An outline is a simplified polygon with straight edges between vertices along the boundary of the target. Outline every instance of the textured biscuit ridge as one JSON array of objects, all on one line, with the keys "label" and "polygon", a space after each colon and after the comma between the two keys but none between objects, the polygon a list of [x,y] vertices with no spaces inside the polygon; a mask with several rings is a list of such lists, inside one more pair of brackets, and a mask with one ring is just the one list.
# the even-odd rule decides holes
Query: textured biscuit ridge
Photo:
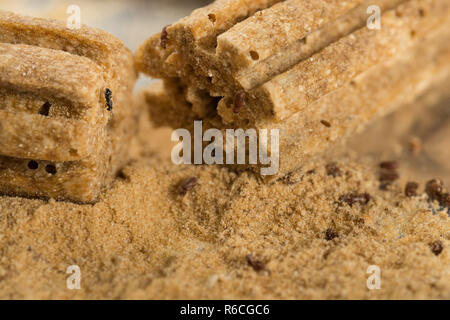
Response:
[{"label": "textured biscuit ridge", "polygon": [[84,202],[95,202],[101,189],[109,184],[115,173],[127,160],[127,141],[132,137],[136,111],[129,105],[136,76],[131,52],[117,39],[103,31],[83,26],[78,30],[70,29],[61,21],[21,16],[0,10],[0,189],[0,193],[62,199]]}]

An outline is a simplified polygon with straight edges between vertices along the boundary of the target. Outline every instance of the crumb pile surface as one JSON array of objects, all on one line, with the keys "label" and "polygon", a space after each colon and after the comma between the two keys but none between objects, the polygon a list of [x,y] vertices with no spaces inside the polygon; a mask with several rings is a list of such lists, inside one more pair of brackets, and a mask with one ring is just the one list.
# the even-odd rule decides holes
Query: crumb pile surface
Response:
[{"label": "crumb pile surface", "polygon": [[[334,166],[322,161],[270,184],[265,184],[246,172],[238,175],[225,168],[196,166],[175,166],[143,149],[135,152],[142,155],[124,169],[113,186],[96,205],[79,205],[71,203],[0,197],[0,298],[215,298],[273,299],[328,298],[450,298],[450,244],[449,211],[436,201],[431,203],[421,185],[415,197],[405,197],[402,183],[395,182],[386,190],[381,190],[377,169],[363,166],[350,160],[340,160]],[[382,280],[381,289],[372,291],[367,288],[367,268],[371,265],[380,266]],[[79,265],[81,272],[81,290],[68,290],[66,268],[71,265]]]}]

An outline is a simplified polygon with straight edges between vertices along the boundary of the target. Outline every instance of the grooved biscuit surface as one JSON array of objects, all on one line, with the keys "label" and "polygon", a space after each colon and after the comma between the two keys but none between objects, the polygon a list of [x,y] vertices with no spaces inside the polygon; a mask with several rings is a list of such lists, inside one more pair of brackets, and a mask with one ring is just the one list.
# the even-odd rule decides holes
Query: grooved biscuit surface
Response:
[{"label": "grooved biscuit surface", "polygon": [[0,12],[0,192],[4,194],[15,194],[24,196],[52,198],[82,202],[95,202],[101,190],[109,184],[117,171],[128,158],[128,142],[134,133],[137,111],[133,108],[131,94],[136,75],[130,51],[118,40],[105,32],[82,26],[80,30],[69,30],[63,22],[21,16],[6,12]]},{"label": "grooved biscuit surface", "polygon": [[86,157],[91,154],[96,144],[99,132],[96,128],[84,121],[68,119],[49,119],[41,115],[34,115],[23,113],[18,114],[0,110],[0,141],[1,154],[15,157],[33,159],[68,161],[79,160]]},{"label": "grooved biscuit surface", "polygon": [[[139,69],[161,77],[172,101],[172,108],[179,117],[170,117],[155,104],[151,106],[152,117],[167,125],[179,127],[182,121],[185,128],[192,128],[192,120],[203,120],[206,128],[254,128],[259,129],[280,128],[280,158],[283,173],[298,166],[308,158],[324,151],[333,142],[340,141],[377,115],[385,113],[419,95],[448,72],[448,51],[447,44],[450,15],[450,2],[434,0],[375,1],[369,4],[380,6],[381,30],[366,27],[369,1],[319,1],[312,3],[292,0],[278,3],[248,17],[217,36],[217,47],[212,50],[203,46],[191,33],[186,21],[191,21],[194,16],[182,20],[166,28],[164,38],[168,43],[163,49],[153,36],[153,45],[163,52],[163,56],[156,54],[151,49],[146,53],[154,59],[163,59],[157,64],[145,64],[146,43],[142,46],[137,56]],[[255,89],[251,84],[248,92],[235,80],[243,75],[257,77]],[[263,50],[250,53],[253,45]],[[217,104],[217,108],[209,107],[210,103]],[[197,93],[196,99],[192,99],[192,93]],[[172,90],[175,86],[182,89]],[[357,86],[359,80],[363,85]]]},{"label": "grooved biscuit surface", "polygon": [[[244,128],[271,129],[280,129],[280,166],[279,175],[283,175],[301,166],[307,160],[325,151],[334,144],[344,139],[363,127],[372,119],[390,112],[401,105],[411,102],[424,91],[446,77],[450,72],[450,20],[446,20],[438,25],[435,30],[429,32],[412,45],[408,45],[398,53],[355,77],[351,82],[313,102],[301,111],[279,122],[268,119],[259,120]],[[220,122],[215,115],[204,118],[204,129],[212,128],[227,129],[231,126]],[[164,113],[159,105],[150,105],[151,112],[156,116],[159,112],[162,118]],[[181,99],[171,107],[183,106],[192,113],[192,107]],[[187,116],[184,120],[184,128],[191,128],[192,124]],[[170,125],[171,118],[161,119],[166,125]],[[157,95],[154,90],[150,95]]]},{"label": "grooved biscuit surface", "polygon": [[[341,87],[359,74],[397,54],[420,39],[425,34],[431,31],[450,15],[450,6],[449,2],[436,0],[322,1],[312,2],[289,0],[268,7],[235,24],[217,36],[213,31],[210,35],[218,37],[213,49],[204,46],[197,38],[192,30],[194,22],[207,18],[208,7],[165,28],[163,37],[159,34],[152,37],[137,51],[137,67],[143,72],[159,78],[178,78],[186,86],[206,91],[210,96],[222,98],[218,106],[218,113],[224,122],[238,127],[243,122],[273,117],[276,122],[286,118],[328,93]],[[366,25],[369,15],[367,8],[375,5],[380,7],[382,26],[381,30],[370,30]],[[245,91],[245,107],[234,113],[235,96]]]}]

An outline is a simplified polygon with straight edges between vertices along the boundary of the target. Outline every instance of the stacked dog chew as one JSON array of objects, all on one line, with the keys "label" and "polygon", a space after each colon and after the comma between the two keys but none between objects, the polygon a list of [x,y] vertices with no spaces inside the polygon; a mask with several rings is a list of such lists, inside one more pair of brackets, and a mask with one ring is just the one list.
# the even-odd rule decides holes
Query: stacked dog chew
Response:
[{"label": "stacked dog chew", "polygon": [[[440,0],[327,0],[309,1],[301,0],[267,1],[219,0],[206,7],[196,10],[189,16],[166,28],[141,46],[136,57],[138,69],[151,76],[163,79],[164,83],[153,85],[147,92],[147,100],[151,107],[152,116],[156,124],[191,128],[193,120],[204,120],[204,128],[213,127],[221,129],[232,128],[280,129],[280,172],[285,173],[297,168],[306,160],[325,150],[334,142],[350,135],[376,116],[385,114],[417,97],[428,87],[438,82],[450,72],[450,2]],[[367,28],[369,6],[378,6],[381,12],[381,30]]]},{"label": "stacked dog chew", "polygon": [[63,22],[25,17],[6,12],[0,12],[0,193],[61,199],[83,202],[95,202],[102,188],[110,182],[118,169],[127,159],[127,145],[135,127],[135,112],[131,106],[131,96],[136,76],[131,52],[118,40],[107,33],[83,26],[77,30],[68,29]]}]

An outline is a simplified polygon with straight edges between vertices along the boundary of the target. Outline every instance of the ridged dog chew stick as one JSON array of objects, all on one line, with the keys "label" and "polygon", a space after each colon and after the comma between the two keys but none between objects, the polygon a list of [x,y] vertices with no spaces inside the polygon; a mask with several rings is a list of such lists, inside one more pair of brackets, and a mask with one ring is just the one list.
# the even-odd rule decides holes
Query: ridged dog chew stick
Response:
[{"label": "ridged dog chew stick", "polygon": [[[304,44],[305,50],[314,46],[316,42],[322,46],[324,39],[335,40],[337,30],[345,30],[344,34],[361,24],[362,15],[368,16],[363,9],[368,3],[360,1],[285,1],[260,12],[239,23],[217,37],[217,48],[214,53],[203,54],[201,44],[189,40],[190,27],[183,20],[191,21],[193,17],[183,19],[165,30],[168,41],[164,51],[168,58],[152,65],[144,65],[141,58],[145,53],[151,57],[151,50],[161,47],[157,44],[146,52],[147,44],[141,46],[138,55],[139,67],[148,66],[142,70],[156,76],[162,73],[164,78],[173,77],[178,73],[180,81],[192,91],[204,90],[208,95],[225,97],[218,104],[218,112],[224,122],[238,126],[264,118],[272,117],[275,121],[279,121],[304,108],[310,103],[349,82],[352,78],[393,55],[404,47],[410,45],[419,38],[415,35],[425,33],[449,14],[450,3],[437,0],[412,0],[408,1],[382,1],[376,2],[383,11],[381,30],[370,30],[365,26],[342,38],[297,64],[292,68],[244,95],[245,106],[237,112],[234,106],[236,96],[240,93],[225,74],[234,69],[252,70],[251,65],[257,66],[259,61],[252,61],[250,48],[256,48],[258,59],[277,57],[283,63],[288,59],[281,54],[289,52],[290,44],[307,36],[309,30],[315,30],[310,35],[321,34],[321,38],[313,41],[314,36]],[[214,82],[214,69],[222,72]],[[218,81],[225,82],[225,89],[219,88]],[[212,75],[205,86],[206,73]],[[208,70],[202,74],[205,65]],[[330,30],[330,35],[326,34],[325,30]],[[171,68],[177,71],[172,74]],[[202,10],[204,14],[210,11]]]},{"label": "ridged dog chew stick", "polygon": [[[331,42],[361,26],[362,15],[367,19],[367,1],[359,0],[319,0],[315,1],[289,0],[274,5],[268,9],[258,12],[241,22],[236,23],[235,11],[228,13],[226,4],[240,1],[218,1],[207,7],[196,10],[193,14],[164,29],[163,36],[159,33],[142,45],[137,54],[138,66],[140,70],[156,77],[166,76],[189,75],[193,66],[193,71],[198,77],[197,81],[207,88],[207,76],[215,84],[210,91],[226,91],[228,86],[233,88],[238,85],[233,78],[248,71],[254,76],[260,77],[275,72],[282,68],[274,66],[282,61],[295,65],[292,61],[301,61],[299,54],[314,53],[313,49],[317,50]],[[406,0],[379,0],[372,4],[379,4],[383,11]],[[229,29],[217,34],[215,27],[219,13],[222,20],[227,18]],[[257,75],[253,67],[261,66],[264,62],[268,63],[264,74]],[[216,21],[207,21],[211,15],[215,17]],[[301,45],[301,52],[297,52],[296,45]],[[305,38],[311,39],[305,46],[304,42]],[[222,83],[223,79],[231,80]],[[199,58],[201,63],[195,63]],[[214,44],[212,49],[210,43]]]},{"label": "ridged dog chew stick", "polygon": [[334,21],[330,21],[318,29],[306,35],[302,34],[300,38],[292,43],[287,43],[288,46],[276,51],[259,63],[238,75],[238,80],[241,86],[247,91],[267,82],[274,77],[290,69],[302,61],[308,58],[317,52],[325,48],[329,45],[359,29],[366,26],[368,18],[367,9],[371,6],[376,6],[383,12],[394,9],[408,0],[366,0],[359,5],[348,12],[340,16]]},{"label": "ridged dog chew stick", "polygon": [[118,40],[105,32],[83,26],[80,30],[69,30],[63,22],[19,16],[11,13],[0,12],[0,193],[36,197],[52,198],[82,202],[95,202],[101,190],[111,182],[117,170],[128,160],[127,147],[136,127],[136,112],[131,104],[133,87],[136,76],[131,52]]},{"label": "ridged dog chew stick", "polygon": [[[0,86],[5,91],[0,108],[0,153],[7,156],[46,160],[63,161],[70,161],[79,160],[87,156],[91,153],[99,132],[105,125],[109,117],[100,106],[102,93],[106,85],[103,80],[102,69],[88,59],[72,55],[64,52],[23,45],[0,44]],[[67,112],[77,108],[77,119],[72,119],[73,115],[54,117],[49,113],[51,109],[59,108],[44,98],[50,96],[52,102],[64,100],[59,106],[66,104]],[[26,103],[30,104],[36,99],[42,103],[39,110],[16,110]],[[21,96],[21,92],[28,92],[28,97]]]},{"label": "ridged dog chew stick", "polygon": [[[299,167],[305,161],[325,151],[337,142],[346,138],[356,131],[363,128],[369,121],[390,112],[403,105],[411,102],[428,88],[438,83],[450,74],[450,25],[448,21],[438,29],[432,32],[405,53],[380,65],[369,70],[355,78],[353,82],[327,95],[311,104],[304,112],[299,112],[277,125],[269,126],[280,128],[281,143],[280,148],[280,171],[285,172]],[[331,126],[327,127],[323,125],[322,120],[328,121]]]},{"label": "ridged dog chew stick", "polygon": [[[78,29],[68,29],[65,22],[51,19],[45,19],[18,15],[13,13],[0,10],[0,42],[16,44],[20,43],[45,48],[59,50],[67,52],[77,56],[86,57],[104,69],[104,74],[107,79],[111,79],[112,83],[132,89],[136,76],[134,72],[130,71],[133,61],[130,57],[130,50],[126,48],[120,40],[108,33],[101,30],[88,27],[83,25]],[[114,92],[116,88],[109,88]]]},{"label": "ridged dog chew stick", "polygon": [[[308,59],[301,62],[291,69],[279,75],[252,92],[256,99],[250,98],[251,104],[259,107],[267,113],[273,114],[276,121],[284,119],[294,113],[302,110],[310,103],[350,82],[353,78],[374,66],[398,54],[418,41],[425,34],[431,30],[450,14],[450,3],[436,0],[428,1],[412,1],[399,6],[395,11],[391,10],[384,13],[381,18],[382,24],[381,30],[371,30],[365,27],[333,43]],[[222,107],[219,114],[229,122],[238,117]]]},{"label": "ridged dog chew stick", "polygon": [[[262,59],[273,54],[285,45],[305,36],[312,30],[338,17],[356,5],[363,0],[321,0],[315,1],[289,0],[274,5],[265,10],[247,14],[248,19],[237,19],[237,12],[229,9],[230,4],[238,4],[243,1],[216,1],[211,5],[197,10],[191,15],[164,29],[164,33],[155,35],[142,45],[138,51],[136,60],[139,70],[155,77],[172,77],[179,76],[188,77],[190,82],[194,82],[200,88],[209,90],[217,96],[231,95],[236,88],[235,74],[256,64],[258,59]],[[227,21],[226,26],[219,34],[214,27],[218,22],[223,20]],[[207,21],[210,16],[215,17],[215,21]],[[265,1],[266,8],[272,3]]]},{"label": "ridged dog chew stick", "polygon": [[240,21],[244,20],[249,16],[260,10],[264,9],[283,0],[218,0],[207,6],[193,11],[191,15],[180,20],[176,25],[166,28],[162,32],[155,35],[146,41],[139,49],[137,53],[137,65],[139,70],[153,76],[158,77],[166,76],[168,74],[175,76],[180,72],[185,72],[178,70],[176,64],[170,63],[165,64],[164,73],[161,68],[165,60],[176,60],[178,56],[176,49],[180,47],[179,39],[175,39],[174,35],[168,35],[169,29],[173,27],[179,28],[177,32],[189,34],[190,40],[196,45],[206,48],[214,47],[217,36],[227,30]]},{"label": "ridged dog chew stick", "polygon": [[[213,48],[194,37],[194,21],[214,10],[208,7],[197,10],[193,15],[165,28],[163,40],[160,34],[154,36],[138,50],[137,65],[140,70],[153,76],[163,78],[179,78],[189,90],[203,90],[211,96],[223,97],[218,106],[218,112],[224,122],[237,126],[263,118],[270,118],[279,121],[304,108],[310,103],[340,87],[362,72],[386,59],[411,41],[411,32],[425,32],[449,14],[449,2],[434,0],[371,1],[369,5],[378,5],[382,14],[382,30],[369,30],[366,26],[369,1],[339,1],[329,0],[318,1],[288,0],[274,5],[253,15],[218,35]],[[288,93],[277,81],[291,80],[291,87]],[[243,107],[235,108],[236,96],[242,96]],[[164,49],[160,44],[164,39]],[[213,32],[208,38],[215,37]],[[253,84],[246,85],[246,81]]]},{"label": "ridged dog chew stick", "polygon": [[[396,108],[412,101],[428,88],[432,86],[450,74],[450,17],[447,17],[425,33],[415,32],[416,41],[404,47],[391,57],[355,77],[348,83],[313,102],[301,111],[279,122],[275,122],[270,119],[260,119],[249,126],[258,129],[280,129],[280,167],[279,174],[284,174],[300,167],[307,161],[320,154],[338,142],[353,134],[357,130],[362,128],[372,119],[390,112]],[[216,117],[202,119],[205,121],[204,128],[214,127],[224,129],[228,129],[228,125],[222,123],[221,127],[217,127]],[[188,128],[193,125],[186,122],[184,127]],[[151,109],[158,109],[158,106],[150,106]],[[243,165],[237,168],[242,169]]]},{"label": "ridged dog chew stick", "polygon": [[[253,15],[218,35],[213,48],[195,39],[192,25],[202,12],[205,17],[210,8],[203,8],[193,15],[165,28],[163,37],[159,34],[154,36],[138,50],[137,65],[140,70],[153,76],[163,78],[177,78],[191,89],[202,90],[215,97],[222,97],[218,111],[224,122],[238,126],[262,118],[274,117],[274,121],[279,121],[302,109],[315,100],[342,86],[354,77],[387,58],[409,42],[415,41],[411,37],[411,31],[425,32],[449,14],[449,2],[436,0],[354,1],[321,0],[312,2],[297,0],[288,0],[274,5]],[[368,5],[378,5],[383,15],[381,30],[369,30],[366,26]],[[276,82],[284,77],[292,81],[292,90],[288,92]],[[237,95],[242,97],[243,107],[234,108]],[[159,44],[164,39],[164,48]],[[280,92],[284,93],[283,97],[278,96]]]},{"label": "ridged dog chew stick", "polygon": [[0,110],[0,141],[1,154],[22,158],[55,160],[58,161],[74,161],[88,156],[94,150],[96,135],[91,128],[86,122],[69,119],[47,119],[42,116],[23,113],[18,114]]},{"label": "ridged dog chew stick", "polygon": [[[77,161],[60,162],[36,160],[22,159],[0,156],[0,193],[5,195],[46,198],[52,198],[60,200],[68,200],[83,203],[91,203],[96,202],[100,192],[105,185],[111,182],[111,164],[108,159],[110,155],[110,144],[103,145],[99,144],[96,152],[87,158]],[[103,144],[107,139],[103,139]]]}]

